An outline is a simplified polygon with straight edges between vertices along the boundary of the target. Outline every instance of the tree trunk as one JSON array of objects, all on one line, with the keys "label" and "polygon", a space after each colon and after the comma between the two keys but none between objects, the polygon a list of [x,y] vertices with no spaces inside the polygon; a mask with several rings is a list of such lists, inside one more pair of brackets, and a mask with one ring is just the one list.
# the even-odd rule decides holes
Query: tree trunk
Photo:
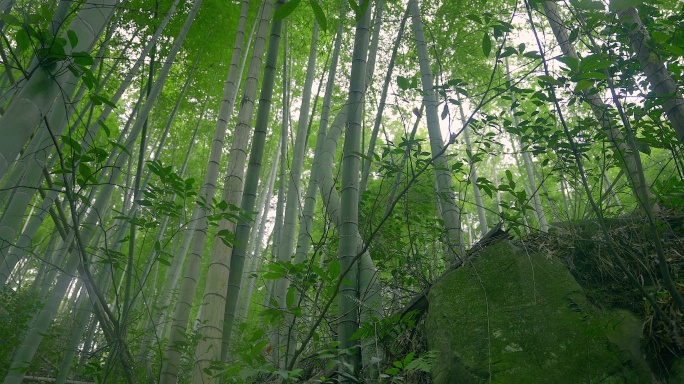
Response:
[{"label": "tree trunk", "polygon": [[[642,185],[638,173],[636,156],[640,155],[631,151],[627,144],[626,138],[618,127],[616,122],[611,118],[610,107],[605,104],[593,86],[581,92],[584,101],[588,103],[608,140],[613,146],[617,154],[616,158],[624,165],[632,189],[638,200],[645,202],[649,200],[650,191],[647,185]],[[563,26],[563,21],[555,3],[548,1],[542,3],[547,18],[554,34],[561,49],[566,56],[579,60],[578,56],[570,41],[567,33]]]},{"label": "tree trunk", "polygon": [[631,44],[631,48],[640,63],[645,76],[658,99],[657,104],[660,104],[663,111],[667,116],[678,139],[684,143],[684,99],[676,84],[665,66],[658,53],[652,49],[649,43],[650,35],[641,20],[636,8],[630,7],[616,12],[618,17],[627,31]]},{"label": "tree trunk", "polygon": [[[301,206],[301,178],[308,135],[307,134],[311,96],[311,89],[314,81],[318,36],[318,23],[314,22],[305,82],[302,92],[301,104],[295,143],[293,150],[290,172],[288,179],[287,197],[284,214],[282,231],[280,235],[280,243],[278,249],[278,262],[284,263],[292,261],[298,219]],[[284,369],[294,352],[296,333],[294,329],[286,327],[293,322],[293,315],[286,306],[285,297],[290,283],[284,277],[275,281],[273,297],[279,308],[285,311],[283,322],[284,327],[279,327],[283,332],[279,334],[277,346],[284,349],[284,353],[279,356],[280,367]]]},{"label": "tree trunk", "polygon": [[[270,115],[271,106],[283,21],[274,19],[271,23],[271,31],[263,76],[255,127],[245,180],[241,206],[241,212],[252,212],[254,209],[261,165],[263,158],[264,147]],[[251,221],[241,217],[238,222],[235,237],[236,244],[233,249],[230,265],[224,319],[222,356],[227,355],[233,325],[235,318],[242,281],[244,262],[251,226]],[[275,11],[284,4],[286,0],[278,0],[275,6]]]},{"label": "tree trunk", "polygon": [[[74,74],[66,68],[69,59],[55,64],[40,63],[20,92],[12,101],[10,105],[0,119],[0,136],[9,139],[0,141],[0,180],[4,177],[29,138],[34,132],[53,104],[56,97],[61,96],[60,90],[69,82],[76,82]],[[107,24],[117,8],[118,0],[89,0],[69,26],[63,36],[68,41],[67,31],[72,31],[78,38],[78,42],[73,47],[69,44],[64,48],[67,56],[74,52],[90,52]]]},{"label": "tree trunk", "polygon": [[438,104],[433,86],[433,80],[427,48],[426,40],[423,30],[423,25],[417,0],[409,0],[408,6],[411,13],[414,35],[418,54],[428,129],[431,151],[434,161],[437,198],[446,235],[447,254],[444,261],[451,265],[460,265],[463,261],[464,250],[461,241],[461,215],[453,189],[453,185],[448,164],[444,155],[444,144],[441,134],[437,109]]},{"label": "tree trunk", "polygon": [[[232,223],[224,218],[219,222],[219,229],[213,243],[205,288],[200,310],[198,333],[202,335],[195,352],[195,362],[193,376],[193,383],[215,383],[217,378],[205,371],[213,361],[219,361],[221,354],[221,345],[226,291],[230,250],[221,237],[226,230],[232,232]],[[249,8],[249,0],[243,0],[229,74],[224,87],[224,95],[216,127],[217,137],[215,155],[210,161],[217,172],[219,164],[228,120],[232,112],[237,93],[237,81],[240,76],[238,69],[242,52]],[[234,206],[239,204],[242,187],[242,173],[244,169],[244,158],[243,154],[247,147],[246,130],[242,124],[246,112],[251,120],[252,111],[244,103],[245,97],[253,97],[255,89],[252,78],[248,77],[248,86],[254,88],[246,88],[237,127],[234,133],[228,166],[228,176],[224,186],[223,199],[228,205],[228,212]],[[199,256],[203,252],[206,236],[206,228],[195,233],[195,245],[193,249]],[[254,55],[260,56],[256,61],[260,63],[263,52],[263,37],[256,42]],[[267,18],[270,14],[270,7],[265,5],[264,13]],[[213,174],[212,184],[216,182],[216,178]],[[250,67],[251,75],[255,72]],[[211,193],[212,199],[214,194],[212,189]]]},{"label": "tree trunk", "polygon": [[[475,201],[475,204],[478,215],[480,231],[483,236],[488,232],[488,226],[483,202],[480,189],[477,183],[478,178],[476,169],[473,161],[472,160],[473,153],[469,133],[469,129],[463,108],[461,99],[459,94],[457,94],[458,107],[460,116],[464,126],[463,133],[466,146],[466,153],[467,153],[470,171],[469,177],[473,188],[473,193]],[[472,237],[470,241],[472,242]]]}]

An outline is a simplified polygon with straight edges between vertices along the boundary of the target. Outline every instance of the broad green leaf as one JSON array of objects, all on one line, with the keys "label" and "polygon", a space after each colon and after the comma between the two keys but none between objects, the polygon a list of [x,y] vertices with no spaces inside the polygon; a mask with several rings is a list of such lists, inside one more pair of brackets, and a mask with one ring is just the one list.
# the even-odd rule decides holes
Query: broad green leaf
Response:
[{"label": "broad green leaf", "polygon": [[418,81],[417,77],[414,76],[413,78],[412,76],[409,87],[413,89],[419,88],[418,87]]},{"label": "broad green leaf", "polygon": [[340,261],[335,260],[330,263],[329,270],[329,277],[332,279],[336,279],[340,274],[341,270],[341,266],[339,262]]},{"label": "broad green leaf", "polygon": [[250,343],[253,343],[257,341],[262,338],[265,332],[264,330],[259,328],[260,329],[257,329],[246,338],[246,341]]},{"label": "broad green leaf", "polygon": [[70,29],[68,31],[67,29],[67,34],[69,41],[70,44],[72,48],[75,48],[78,43],[78,37],[74,31]]},{"label": "broad green leaf", "polygon": [[491,53],[492,43],[491,39],[488,33],[485,33],[483,37],[482,44],[482,49],[485,56],[485,57],[489,57],[490,53]]},{"label": "broad green leaf", "polygon": [[506,169],[505,174],[509,182],[509,184],[513,182],[513,176],[511,171]]},{"label": "broad green leaf", "polygon": [[478,16],[473,14],[469,14],[465,16],[467,17],[466,18],[475,22],[479,24],[483,24],[482,19]]},{"label": "broad green leaf", "polygon": [[278,8],[273,16],[274,20],[281,20],[285,18],[291,14],[298,6],[302,0],[291,0],[282,5]]},{"label": "broad green leaf", "polygon": [[639,138],[635,138],[635,143],[638,150],[638,151],[648,155],[652,154],[651,153],[651,149],[647,141],[643,140]]},{"label": "broad green leaf", "polygon": [[577,84],[574,91],[577,93],[579,93],[590,88],[594,85],[594,82],[589,80],[580,80]]},{"label": "broad green leaf", "polygon": [[636,7],[641,5],[646,1],[642,0],[610,0],[609,7],[610,12],[617,12],[632,7]]},{"label": "broad green leaf", "polygon": [[54,55],[61,58],[62,56],[65,60],[66,58],[66,53],[65,48],[67,43],[66,39],[62,38],[58,38],[54,39],[53,43],[55,43],[50,46],[50,54]]},{"label": "broad green leaf", "polygon": [[0,20],[4,20],[6,24],[13,26],[21,26],[22,22],[14,16],[8,13],[4,13],[0,14]]},{"label": "broad green leaf", "polygon": [[86,163],[82,162],[79,165],[79,174],[82,178],[83,182],[83,185],[87,183],[91,177],[92,175],[92,171],[89,166]]},{"label": "broad green leaf", "polygon": [[684,50],[682,47],[675,45],[667,44],[663,44],[663,48],[676,56],[684,56]]},{"label": "broad green leaf", "polygon": [[602,11],[604,10],[604,6],[601,2],[593,0],[570,0],[570,2],[574,7],[585,10],[591,10]]},{"label": "broad green leaf", "polygon": [[26,29],[22,28],[23,29],[18,30],[15,36],[16,41],[17,45],[17,49],[21,51],[25,51],[29,49],[30,45],[30,38]]},{"label": "broad green leaf", "polygon": [[406,355],[402,361],[403,365],[405,366],[410,363],[413,359],[415,355],[415,351],[412,351],[408,354]]},{"label": "broad green leaf", "polygon": [[558,80],[551,76],[545,75],[541,75],[537,77],[539,79],[550,84],[558,86],[563,84],[562,82]]},{"label": "broad green leaf", "polygon": [[579,68],[579,61],[577,58],[566,56],[562,56],[558,58],[557,59],[557,60],[565,64],[573,71],[577,71]]},{"label": "broad green leaf", "polygon": [[73,77],[80,77],[82,74],[82,72],[73,65],[72,64],[68,64],[70,65],[67,65],[67,69],[75,76]]},{"label": "broad green leaf", "polygon": [[599,54],[594,54],[583,58],[580,63],[579,68],[581,72],[592,70],[602,69],[609,68],[612,64],[611,60],[603,59]]},{"label": "broad green leaf", "polygon": [[319,26],[324,32],[327,31],[327,20],[325,15],[321,7],[316,0],[312,0],[310,3],[316,20],[318,22]]},{"label": "broad green leaf", "polygon": [[499,38],[503,36],[503,33],[505,29],[504,27],[498,25],[494,25],[492,26],[493,32],[493,34],[495,38]]},{"label": "broad green leaf", "polygon": [[409,87],[409,81],[406,77],[402,76],[397,76],[397,85],[403,90],[407,90]]},{"label": "broad green leaf", "polygon": [[390,376],[394,376],[401,372],[400,371],[398,368],[388,368],[385,372],[386,374]]},{"label": "broad green leaf", "polygon": [[523,54],[523,57],[526,57],[532,59],[540,59],[541,57],[541,55],[536,51],[528,51]]},{"label": "broad green leaf", "polygon": [[288,308],[292,308],[294,304],[295,295],[294,294],[295,290],[293,285],[290,285],[286,294],[286,307]]},{"label": "broad green leaf", "polygon": [[503,58],[514,55],[518,53],[513,47],[506,46],[500,56],[502,58]]},{"label": "broad green leaf", "polygon": [[583,71],[579,77],[581,79],[599,80],[603,80],[607,79],[607,75],[603,72],[593,71],[585,71],[584,73]]},{"label": "broad green leaf", "polygon": [[80,144],[68,135],[64,135],[63,137],[62,135],[62,141],[63,141],[65,145],[67,145],[72,148],[73,152],[77,154],[79,154],[82,152],[82,148]]},{"label": "broad green leaf", "polygon": [[517,192],[516,191],[516,196],[519,201],[521,202],[525,202],[527,199],[526,191],[525,190],[521,190]]},{"label": "broad green leaf", "polygon": [[86,52],[74,52],[72,55],[73,62],[76,64],[83,66],[91,66],[94,62],[94,60],[90,54]]}]

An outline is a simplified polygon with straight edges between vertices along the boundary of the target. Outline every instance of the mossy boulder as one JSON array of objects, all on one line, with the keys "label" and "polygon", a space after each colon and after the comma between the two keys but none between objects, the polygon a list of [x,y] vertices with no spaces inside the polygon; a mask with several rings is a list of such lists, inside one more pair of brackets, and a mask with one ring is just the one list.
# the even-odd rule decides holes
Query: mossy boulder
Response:
[{"label": "mossy boulder", "polygon": [[651,383],[651,374],[641,355],[639,346],[641,331],[640,322],[627,311],[603,311],[590,305],[580,287],[564,265],[548,256],[527,252],[506,240],[481,251],[469,266],[452,271],[433,286],[428,294],[429,306],[425,327],[430,349],[437,351],[439,356],[432,373],[436,384],[458,383]]}]

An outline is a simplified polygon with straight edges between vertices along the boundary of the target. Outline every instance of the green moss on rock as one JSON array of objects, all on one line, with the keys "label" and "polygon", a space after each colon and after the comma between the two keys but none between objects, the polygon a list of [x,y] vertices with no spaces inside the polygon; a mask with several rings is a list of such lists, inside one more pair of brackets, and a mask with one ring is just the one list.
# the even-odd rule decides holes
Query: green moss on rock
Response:
[{"label": "green moss on rock", "polygon": [[544,255],[528,253],[505,240],[483,250],[470,266],[455,270],[432,287],[429,294],[429,309],[426,321],[426,331],[430,348],[439,352],[439,361],[433,368],[434,383],[649,383],[651,375],[639,354],[640,328],[636,319],[626,311],[614,312],[601,311],[590,306],[582,290],[564,265]]}]

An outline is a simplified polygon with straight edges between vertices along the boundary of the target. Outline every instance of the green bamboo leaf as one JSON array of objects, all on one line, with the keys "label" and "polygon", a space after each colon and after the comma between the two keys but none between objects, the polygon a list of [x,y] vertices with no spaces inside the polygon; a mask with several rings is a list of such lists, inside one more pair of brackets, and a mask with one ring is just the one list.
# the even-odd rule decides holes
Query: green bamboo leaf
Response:
[{"label": "green bamboo leaf", "polygon": [[315,18],[319,25],[319,26],[324,32],[327,31],[327,20],[325,15],[321,7],[316,0],[310,2]]},{"label": "green bamboo leaf", "polygon": [[98,105],[105,104],[113,108],[117,108],[115,104],[107,98],[104,97],[100,95],[94,94],[90,96],[90,97],[93,103],[93,104]]},{"label": "green bamboo leaf", "polygon": [[86,68],[83,72],[81,79],[83,82],[87,87],[87,88],[91,90],[95,88],[98,83],[97,79],[94,75],[90,70]]},{"label": "green bamboo leaf", "polygon": [[129,156],[131,156],[131,154],[126,147],[110,139],[109,144],[112,145],[112,146],[120,149]]},{"label": "green bamboo leaf", "polygon": [[274,15],[274,20],[281,20],[285,18],[291,14],[298,6],[300,4],[301,0],[291,0],[284,4],[279,7],[276,11]]},{"label": "green bamboo leaf", "polygon": [[105,133],[108,138],[111,136],[111,129],[105,124],[103,120],[99,120],[99,124]]},{"label": "green bamboo leaf", "polygon": [[489,57],[489,56],[491,52],[492,44],[491,39],[488,33],[485,33],[483,37],[482,44],[482,49],[485,56],[485,57]]},{"label": "green bamboo leaf", "polygon": [[360,13],[360,8],[358,4],[353,0],[348,0],[348,2],[350,5],[352,9],[357,16],[358,18],[358,14]]},{"label": "green bamboo leaf", "polygon": [[357,155],[362,158],[368,161],[373,162],[373,159],[365,154],[364,154],[360,152],[352,151],[352,154]]},{"label": "green bamboo leaf", "polygon": [[285,274],[280,272],[267,272],[262,275],[263,278],[267,280],[273,280],[283,278],[285,277]]},{"label": "green bamboo leaf", "polygon": [[150,201],[146,200],[137,200],[135,201],[138,205],[142,206],[151,207],[153,205]]},{"label": "green bamboo leaf", "polygon": [[370,1],[371,0],[360,0],[363,2],[358,4],[353,0],[348,0],[349,3],[355,14],[355,20],[358,22],[363,15],[369,7]]}]

